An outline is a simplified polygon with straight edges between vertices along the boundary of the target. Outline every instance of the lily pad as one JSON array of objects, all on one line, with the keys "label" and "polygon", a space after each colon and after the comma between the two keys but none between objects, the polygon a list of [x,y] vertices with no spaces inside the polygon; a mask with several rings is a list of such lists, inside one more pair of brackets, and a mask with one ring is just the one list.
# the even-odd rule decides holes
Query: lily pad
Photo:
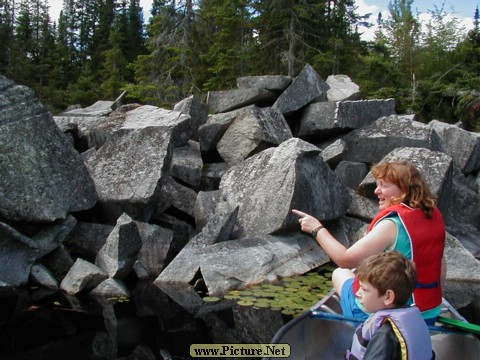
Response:
[{"label": "lily pad", "polygon": [[207,296],[203,298],[203,301],[206,302],[216,302],[221,300],[220,297],[212,296]]}]

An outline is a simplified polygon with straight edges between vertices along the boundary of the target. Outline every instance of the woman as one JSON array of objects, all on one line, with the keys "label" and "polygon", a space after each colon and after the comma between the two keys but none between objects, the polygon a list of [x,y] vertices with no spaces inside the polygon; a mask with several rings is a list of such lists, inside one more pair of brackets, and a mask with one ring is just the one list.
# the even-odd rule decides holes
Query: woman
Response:
[{"label": "woman", "polygon": [[362,260],[371,255],[384,251],[397,250],[416,264],[418,275],[418,282],[411,301],[419,307],[426,322],[432,324],[440,313],[442,300],[442,284],[446,275],[446,266],[443,254],[445,242],[445,226],[443,218],[436,205],[436,201],[431,195],[427,185],[415,167],[407,161],[381,163],[373,166],[371,170],[377,184],[375,193],[379,200],[379,212],[370,224],[367,234],[351,246],[347,248],[332,236],[319,220],[310,215],[297,210],[291,210],[299,216],[302,231],[311,234],[326,253],[339,267],[334,271],[332,280],[336,292],[340,295],[342,308],[344,315],[366,319],[369,314],[365,312],[355,295],[359,287],[354,274],[350,269],[356,268]]}]

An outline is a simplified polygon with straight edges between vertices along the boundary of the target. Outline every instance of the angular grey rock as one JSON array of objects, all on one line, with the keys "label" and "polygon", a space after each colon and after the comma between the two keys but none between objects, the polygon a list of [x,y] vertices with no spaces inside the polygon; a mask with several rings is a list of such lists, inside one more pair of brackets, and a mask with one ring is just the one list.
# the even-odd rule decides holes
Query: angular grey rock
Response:
[{"label": "angular grey rock", "polygon": [[376,216],[379,210],[378,201],[371,198],[365,196],[361,196],[354,191],[350,189],[349,191],[352,200],[348,209],[346,212],[346,215],[360,219],[363,219],[364,221],[369,222]]},{"label": "angular grey rock", "polygon": [[326,147],[321,151],[321,156],[323,159],[333,170],[337,165],[342,159],[345,153],[348,151],[346,143],[341,139],[339,139],[334,142]]},{"label": "angular grey rock", "polygon": [[69,295],[74,295],[84,290],[90,290],[96,287],[103,281],[108,278],[108,274],[93,264],[82,259],[78,258],[75,263],[60,284],[60,289]]},{"label": "angular grey rock", "polygon": [[222,242],[197,250],[194,255],[206,285],[209,294],[214,295],[224,294],[232,289],[242,289],[250,285],[265,282],[271,282],[281,278],[302,274],[329,261],[329,259],[317,244],[306,235],[299,232],[288,236],[276,236],[268,235],[250,238],[245,238],[233,241]]},{"label": "angular grey rock", "polygon": [[36,98],[32,90],[18,85],[0,75],[0,146],[1,150],[0,155],[0,215],[10,220],[32,222],[49,222],[65,218],[69,212],[86,210],[93,207],[97,199],[94,185],[80,155],[73,147],[71,143],[55,124],[51,115]]},{"label": "angular grey rock", "polygon": [[199,138],[200,148],[202,152],[208,152],[216,149],[218,143],[227,129],[237,116],[245,111],[245,109],[239,109],[228,112],[216,114],[210,114],[207,119],[207,122],[199,127]]},{"label": "angular grey rock", "polygon": [[480,171],[476,176],[474,182],[474,190],[478,193],[480,194]]},{"label": "angular grey rock", "polygon": [[349,151],[346,155],[344,160],[363,162],[372,164],[378,162],[388,153],[394,149],[400,147],[413,147],[424,148],[436,151],[442,151],[442,147],[441,140],[436,132],[427,125],[421,123],[414,120],[412,116],[406,116],[393,115],[380,118],[370,125],[362,128],[351,131],[348,135],[343,138],[346,141]]},{"label": "angular grey rock", "polygon": [[38,248],[38,256],[41,257],[53,251],[61,245],[75,226],[77,221],[72,215],[68,215],[65,219],[56,221],[55,223],[50,223],[44,226],[44,227],[31,237],[36,244]]},{"label": "angular grey rock", "polygon": [[70,253],[69,249],[64,246],[64,244],[60,244],[55,250],[42,257],[40,260],[53,274],[56,280],[60,281],[67,274],[69,270],[74,264],[74,259]]},{"label": "angular grey rock", "polygon": [[257,88],[244,88],[240,89],[215,91],[209,91],[207,97],[207,103],[209,107],[209,111],[212,113],[218,113],[227,112],[247,106],[255,104],[262,106],[267,106],[272,104],[277,99],[278,95],[271,91]]},{"label": "angular grey rock", "polygon": [[[449,203],[451,196],[453,176],[453,161],[450,156],[438,151],[432,151],[424,148],[408,147],[403,148],[397,148],[393,150],[381,159],[380,162],[395,161],[409,161],[415,166],[427,183],[432,194],[437,197],[438,207],[444,215],[448,211]],[[359,192],[373,199],[377,199],[377,196],[373,193],[376,186],[375,180],[370,171],[359,186]]]},{"label": "angular grey rock", "polygon": [[163,269],[173,238],[173,231],[170,229],[164,228],[157,225],[139,222],[136,222],[142,242],[142,246],[137,255],[137,263],[141,264],[147,273],[149,277],[157,277]]},{"label": "angular grey rock", "polygon": [[328,75],[326,82],[330,88],[327,92],[327,97],[328,101],[336,101],[353,100],[357,100],[361,95],[360,88],[357,84],[353,82],[349,76],[345,75]]},{"label": "angular grey rock", "polygon": [[474,258],[461,244],[458,240],[447,233],[445,251],[445,255],[447,266],[447,275],[445,284],[443,288],[443,292],[444,296],[455,308],[459,309],[467,305],[477,298],[480,291],[480,261]]},{"label": "angular grey rock", "polygon": [[[193,282],[200,274],[210,294],[223,294],[233,288],[240,289],[252,284],[264,281],[273,281],[279,278],[306,272],[328,261],[328,257],[312,239],[299,231],[291,235],[279,236],[266,236],[226,241],[218,241],[222,238],[227,240],[233,228],[236,213],[227,213],[211,219],[200,234],[193,238],[190,242],[156,279],[153,283],[168,293],[172,292],[178,302],[187,305],[193,311],[198,310],[199,304],[189,296],[179,296],[173,292],[183,284],[183,288],[191,291]],[[218,230],[221,226],[225,230]]]},{"label": "angular grey rock", "polygon": [[191,186],[194,190],[198,190],[201,180],[203,163],[199,143],[194,141],[190,140],[186,145],[174,148],[170,168],[170,175],[181,182]]},{"label": "angular grey rock", "polygon": [[280,75],[267,75],[263,76],[249,76],[237,78],[237,88],[256,88],[274,91],[278,91],[282,92],[291,84],[292,78],[288,76]]},{"label": "angular grey rock", "polygon": [[107,299],[110,298],[130,298],[130,292],[124,283],[120,279],[107,278],[94,288],[90,292],[91,295]]},{"label": "angular grey rock", "polygon": [[462,183],[460,175],[453,177],[448,209],[445,213],[445,221],[447,225],[454,225],[460,223],[471,224],[476,227],[479,232],[480,230],[480,195]]},{"label": "angular grey rock", "polygon": [[[367,233],[368,227],[370,221],[360,218],[349,216],[345,216],[334,222],[335,227],[329,227],[329,231],[332,230],[332,234],[347,247],[349,247],[361,238]],[[352,203],[356,201],[353,199]],[[341,232],[338,234],[339,230]]]},{"label": "angular grey rock", "polygon": [[117,101],[99,101],[89,107],[83,109],[80,106],[65,110],[63,113],[53,117],[55,122],[63,132],[72,134],[76,140],[77,146],[84,150],[92,147],[99,148],[113,132],[114,130],[119,128],[123,122],[124,114],[140,106],[139,104],[131,104],[119,106]]},{"label": "angular grey rock", "polygon": [[201,188],[205,191],[209,191],[218,190],[221,178],[225,172],[229,168],[228,163],[222,162],[220,163],[205,163],[202,169]]},{"label": "angular grey rock", "polygon": [[105,244],[100,250],[95,261],[95,265],[105,271],[109,277],[121,279],[129,274],[137,258],[137,255],[142,245],[142,241],[138,229],[137,223],[130,218],[127,214],[123,214],[117,221],[116,226],[108,237]]},{"label": "angular grey rock", "polygon": [[300,121],[300,127],[298,131],[298,136],[307,136],[317,135],[321,137],[347,131],[348,130],[362,128],[371,124],[382,117],[395,114],[395,99],[386,99],[384,100],[368,100],[348,101],[326,102],[313,103],[307,106],[303,112]]},{"label": "angular grey rock", "polygon": [[236,234],[237,238],[270,234],[289,227],[298,226],[298,217],[291,212],[293,207],[313,215],[322,220],[334,219],[340,217],[348,207],[350,201],[350,197],[345,187],[337,178],[320,156],[320,149],[298,138],[293,138],[284,142],[275,148],[271,148],[249,158],[237,166],[231,168],[223,175],[219,189],[231,209],[240,206]]},{"label": "angular grey rock", "polygon": [[31,275],[32,280],[36,283],[48,289],[57,290],[59,289],[59,283],[51,271],[45,265],[37,263],[32,266]]},{"label": "angular grey rock", "polygon": [[467,174],[473,173],[480,169],[480,133],[476,133],[463,130],[457,126],[444,123],[436,120],[431,120],[428,125],[434,129],[438,133],[442,140],[445,152],[453,158],[456,165],[461,169],[462,173]]},{"label": "angular grey rock", "polygon": [[358,186],[367,174],[369,170],[366,164],[361,162],[340,161],[335,168],[334,172],[343,184],[348,187],[352,189],[356,190]]},{"label": "angular grey rock", "polygon": [[114,228],[114,225],[85,222],[79,221],[69,234],[65,240],[65,245],[75,257],[80,257],[86,260],[93,262],[100,249],[104,246],[107,238]]},{"label": "angular grey rock", "polygon": [[94,117],[101,116],[106,116],[110,114],[113,110],[113,106],[116,102],[112,101],[101,100],[96,102],[92,105],[86,108],[77,108],[64,112],[60,115],[65,116],[77,116],[77,115]]},{"label": "angular grey rock", "polygon": [[160,195],[157,206],[157,212],[163,212],[170,208],[173,208],[193,218],[194,214],[194,207],[196,200],[197,194],[194,190],[179,183],[169,176],[163,176],[161,183],[161,188]]},{"label": "angular grey rock", "polygon": [[0,237],[1,241],[0,254],[0,281],[13,287],[22,286],[27,284],[32,267],[39,256],[39,251],[38,244],[30,238],[22,234],[10,226],[0,222]]},{"label": "angular grey rock", "polygon": [[456,223],[451,223],[446,226],[448,233],[454,237],[458,239],[464,248],[470,252],[476,259],[480,259],[480,244],[478,240],[480,237],[480,229],[479,231],[476,224],[474,225],[461,222]]},{"label": "angular grey rock", "polygon": [[266,108],[260,108],[256,106],[251,106],[237,116],[231,125],[230,125],[217,145],[217,149],[222,158],[231,166],[240,163],[246,158],[263,150],[269,147],[275,146],[292,137],[291,131],[283,115],[277,110]]},{"label": "angular grey rock", "polygon": [[82,152],[90,148],[99,148],[112,134],[116,130],[122,126],[125,117],[125,113],[141,106],[138,104],[130,104],[117,107],[116,102],[106,101],[100,101],[87,108],[80,107],[65,111],[59,115],[53,117],[55,122],[61,130],[65,133],[71,134],[75,140],[76,148]]},{"label": "angular grey rock", "polygon": [[194,215],[196,228],[199,233],[207,223],[210,218],[216,214],[217,210],[217,205],[222,203],[221,198],[221,192],[217,190],[211,191],[200,191],[197,196],[195,207]]},{"label": "angular grey rock", "polygon": [[109,116],[97,117],[97,121],[89,120],[96,118],[80,117],[74,117],[72,116],[65,118],[76,123],[78,127],[78,137],[79,146],[82,146],[87,149],[92,148],[98,149],[111,137],[112,137],[117,130],[121,129],[126,119],[128,113],[142,106],[138,104],[128,104],[120,107],[108,115]]},{"label": "angular grey rock", "polygon": [[173,144],[170,133],[162,127],[145,127],[137,130],[120,130],[116,132],[116,136],[111,138],[97,151],[85,159],[85,163],[95,183],[99,199],[98,204],[104,218],[111,222],[116,220],[124,211],[137,220],[148,222],[153,212],[160,194],[160,188],[159,183],[165,172],[170,166]]},{"label": "angular grey rock", "polygon": [[187,144],[188,140],[194,138],[196,130],[192,117],[186,114],[176,111],[168,110],[149,105],[145,105],[125,113],[125,120],[121,128],[125,130],[137,130],[148,129],[152,130],[158,128],[169,134],[175,147],[181,146]]},{"label": "angular grey rock", "polygon": [[60,130],[65,133],[72,135],[73,139],[78,139],[81,149],[87,149],[91,147],[99,148],[105,142],[106,138],[105,132],[98,131],[92,136],[90,132],[97,128],[101,128],[104,122],[106,122],[108,118],[107,116],[81,116],[80,114],[77,116],[63,116],[61,115],[53,116],[54,121]]},{"label": "angular grey rock", "polygon": [[[329,261],[322,249],[307,235],[298,232],[294,234],[281,236],[266,235],[260,237],[246,238],[218,243],[200,248],[196,248],[193,254],[198,271],[203,275],[203,279],[210,295],[222,295],[232,289],[242,289],[252,285],[264,282],[273,282],[280,278],[302,274]],[[179,264],[175,264],[176,260],[168,266],[174,265],[180,270]],[[186,281],[188,277],[182,280]]]},{"label": "angular grey rock", "polygon": [[464,247],[470,251],[475,257],[480,257],[480,195],[461,182],[462,175],[458,175],[453,178],[450,199],[447,211],[444,214],[448,231],[460,241]]},{"label": "angular grey rock", "polygon": [[232,231],[237,218],[238,208],[231,212],[219,213],[207,223],[200,233],[191,239],[188,243],[159,275],[154,281],[154,285],[158,287],[164,292],[181,305],[189,312],[194,313],[202,306],[203,301],[199,295],[195,292],[193,283],[199,279],[199,259],[197,255],[201,249],[207,248],[211,245],[218,242],[228,241],[231,237]]},{"label": "angular grey rock", "polygon": [[174,106],[173,110],[190,116],[192,120],[192,131],[191,139],[198,141],[198,128],[206,122],[208,115],[208,108],[207,104],[203,103],[198,96],[194,95],[186,98],[181,101]]},{"label": "angular grey rock", "polygon": [[198,264],[195,258],[195,254],[201,249],[209,246],[218,242],[228,241],[232,239],[232,233],[238,214],[238,209],[235,209],[234,211],[219,213],[207,223],[200,233],[193,237],[174,259],[162,272],[155,280],[153,284],[158,285],[167,282],[175,282],[188,283],[193,280],[198,269]]},{"label": "angular grey rock", "polygon": [[284,115],[288,115],[302,108],[313,101],[325,101],[327,98],[327,93],[329,86],[312,67],[311,65],[306,64],[298,76],[293,81],[289,87],[283,92],[272,106],[272,108],[277,109]]}]

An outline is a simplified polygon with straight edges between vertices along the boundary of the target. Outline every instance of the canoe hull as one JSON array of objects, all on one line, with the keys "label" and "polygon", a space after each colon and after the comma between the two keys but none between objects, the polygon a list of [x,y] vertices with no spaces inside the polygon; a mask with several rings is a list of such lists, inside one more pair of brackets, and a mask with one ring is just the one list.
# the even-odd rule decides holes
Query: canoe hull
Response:
[{"label": "canoe hull", "polygon": [[[290,344],[290,355],[289,359],[296,360],[339,359],[344,359],[346,350],[350,348],[355,329],[355,323],[334,319],[335,315],[341,314],[341,309],[337,298],[332,291],[323,299],[308,311],[293,319],[278,330],[271,343],[276,344]],[[475,334],[447,331],[444,333],[432,333],[432,346],[437,360],[465,359],[474,360],[480,360],[480,340]],[[329,320],[313,315],[319,311],[334,315]]]}]

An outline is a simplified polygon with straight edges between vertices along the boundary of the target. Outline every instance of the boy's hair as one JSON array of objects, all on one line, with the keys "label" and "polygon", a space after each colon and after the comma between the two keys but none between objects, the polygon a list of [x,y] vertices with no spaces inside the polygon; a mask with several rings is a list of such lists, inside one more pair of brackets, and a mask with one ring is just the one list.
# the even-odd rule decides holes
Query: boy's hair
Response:
[{"label": "boy's hair", "polygon": [[390,182],[399,186],[405,196],[391,199],[394,204],[403,203],[413,208],[418,208],[422,209],[428,218],[431,218],[436,203],[436,199],[431,194],[427,184],[418,171],[409,161],[398,161],[394,162],[385,162],[374,165],[371,169],[373,175],[375,179],[381,179]]},{"label": "boy's hair", "polygon": [[417,276],[415,264],[397,251],[389,251],[373,255],[364,260],[359,266],[356,271],[359,280],[367,282],[377,289],[380,295],[384,295],[390,288],[395,294],[395,306],[403,306],[409,300],[417,284]]}]

